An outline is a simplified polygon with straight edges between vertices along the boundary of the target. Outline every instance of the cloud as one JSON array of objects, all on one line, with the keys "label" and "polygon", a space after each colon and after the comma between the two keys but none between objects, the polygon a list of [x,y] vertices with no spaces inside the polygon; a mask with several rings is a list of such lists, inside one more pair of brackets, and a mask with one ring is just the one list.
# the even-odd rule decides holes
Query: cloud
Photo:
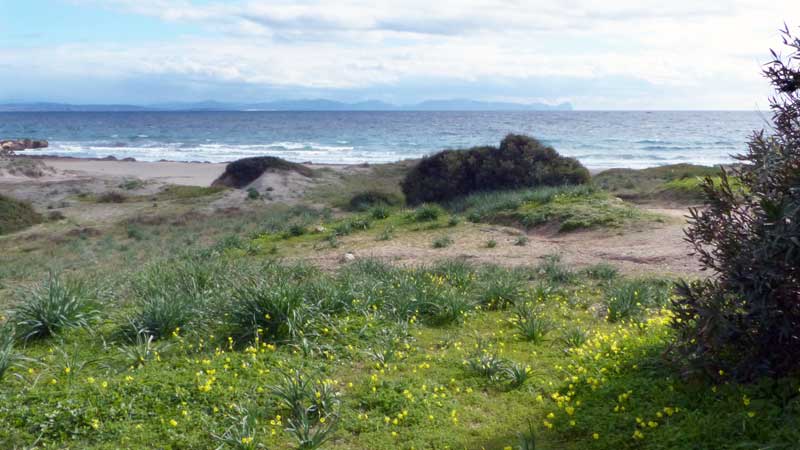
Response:
[{"label": "cloud", "polygon": [[[0,56],[6,66],[37,68],[72,78],[87,75],[107,79],[158,78],[211,85],[216,83],[303,92],[375,92],[382,90],[389,97],[410,79],[440,83],[432,91],[444,92],[447,85],[473,85],[472,98],[509,97],[512,93],[480,90],[492,78],[525,90],[517,93],[517,98],[578,99],[576,84],[564,87],[552,82],[550,92],[535,89],[533,83],[559,79],[582,80],[600,91],[581,94],[586,107],[605,107],[617,94],[619,104],[647,107],[692,103],[692,97],[683,102],[670,96],[702,94],[718,103],[707,107],[736,104],[745,109],[768,92],[759,74],[760,64],[768,58],[767,49],[779,43],[777,30],[785,18],[800,17],[800,2],[785,0],[765,4],[752,0],[728,0],[711,4],[685,0],[534,1],[516,0],[408,0],[400,3],[359,0],[329,1],[263,1],[71,0],[83,7],[103,7],[120,13],[148,16],[166,24],[193,25],[198,32],[168,41],[153,40],[121,44],[113,42],[72,43],[16,49],[0,47]],[[622,83],[639,83],[647,89],[631,90]]]}]

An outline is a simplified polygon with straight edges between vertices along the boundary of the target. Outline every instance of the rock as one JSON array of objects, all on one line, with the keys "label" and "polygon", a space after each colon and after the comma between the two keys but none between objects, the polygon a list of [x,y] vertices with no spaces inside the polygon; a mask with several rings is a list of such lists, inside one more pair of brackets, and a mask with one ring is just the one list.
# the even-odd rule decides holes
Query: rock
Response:
[{"label": "rock", "polygon": [[325,226],[319,225],[315,227],[314,230],[317,233],[324,233],[326,230]]},{"label": "rock", "polygon": [[44,140],[18,139],[20,140],[0,140],[0,149],[7,151],[19,151],[29,149],[47,148],[49,145],[48,141]]},{"label": "rock", "polygon": [[124,158],[120,161],[129,162],[136,162],[136,159],[132,157],[127,157],[125,158]]},{"label": "rock", "polygon": [[116,157],[112,155],[109,155],[101,159],[101,160],[112,161],[117,161],[117,159]]},{"label": "rock", "polygon": [[341,258],[341,262],[343,263],[347,263],[350,262],[355,261],[356,258],[354,254],[347,252],[349,253],[345,253]]}]

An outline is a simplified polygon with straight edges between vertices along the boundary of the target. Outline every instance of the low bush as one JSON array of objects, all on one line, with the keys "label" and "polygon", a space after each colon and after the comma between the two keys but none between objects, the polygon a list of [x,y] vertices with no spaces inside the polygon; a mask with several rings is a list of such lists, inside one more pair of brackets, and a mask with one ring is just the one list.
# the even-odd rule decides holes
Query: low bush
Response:
[{"label": "low bush", "polygon": [[98,196],[96,201],[99,203],[123,203],[128,199],[125,195],[119,192],[115,191],[108,191]]},{"label": "low bush", "polygon": [[409,204],[446,201],[478,191],[517,189],[526,187],[551,186],[587,183],[590,178],[589,171],[575,159],[560,156],[553,148],[545,146],[535,139],[527,136],[510,134],[501,141],[499,148],[491,147],[478,147],[467,150],[447,150],[425,158],[408,173],[402,184],[403,191]]},{"label": "low bush", "polygon": [[350,210],[357,211],[364,211],[377,206],[398,206],[402,204],[402,199],[397,194],[381,192],[382,191],[365,191],[353,195],[349,201],[348,205]]},{"label": "low bush", "polygon": [[212,183],[212,186],[222,186],[240,189],[245,187],[260,177],[267,171],[293,171],[301,175],[308,177],[313,177],[313,171],[309,168],[301,164],[293,163],[280,158],[268,156],[262,157],[253,157],[241,159],[230,163],[227,165],[224,173]]},{"label": "low bush", "polygon": [[33,209],[30,203],[19,201],[0,194],[0,235],[7,234],[24,229],[36,224],[43,222],[43,217]]}]

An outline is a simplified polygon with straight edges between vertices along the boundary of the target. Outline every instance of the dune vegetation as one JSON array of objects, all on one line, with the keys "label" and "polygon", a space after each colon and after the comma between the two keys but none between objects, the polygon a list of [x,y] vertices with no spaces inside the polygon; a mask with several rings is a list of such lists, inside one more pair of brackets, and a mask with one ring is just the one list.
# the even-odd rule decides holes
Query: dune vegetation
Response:
[{"label": "dune vegetation", "polygon": [[[725,169],[680,165],[642,171],[607,171],[590,180],[584,169],[524,136],[510,136],[500,147],[513,148],[510,159],[489,160],[497,149],[477,150],[477,161],[435,165],[463,157],[449,151],[419,162],[355,168],[334,175],[318,168],[307,198],[290,204],[271,201],[249,184],[233,183],[236,189],[163,186],[144,195],[141,184],[117,179],[109,196],[80,196],[79,214],[21,230],[39,220],[31,206],[0,197],[0,206],[27,220],[0,240],[0,448],[330,449],[645,450],[796,449],[800,442],[798,265],[799,70],[777,57],[765,71],[779,92],[772,101],[776,134],[755,133],[739,165]],[[435,186],[429,164],[446,172],[456,167],[504,172],[506,181],[487,189],[456,183],[453,191],[421,194],[420,186]],[[666,272],[677,245],[695,251],[697,266],[685,266],[678,276]],[[689,222],[676,224],[659,212],[675,201]],[[534,253],[533,247],[571,249],[569,261],[558,253]],[[553,165],[539,168],[537,154]],[[797,55],[800,43],[786,35]]]}]

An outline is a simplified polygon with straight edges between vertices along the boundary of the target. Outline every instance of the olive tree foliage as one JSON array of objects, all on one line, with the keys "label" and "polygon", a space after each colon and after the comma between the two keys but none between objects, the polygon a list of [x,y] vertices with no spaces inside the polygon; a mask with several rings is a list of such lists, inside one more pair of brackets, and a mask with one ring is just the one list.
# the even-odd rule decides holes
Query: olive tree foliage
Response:
[{"label": "olive tree foliage", "polygon": [[716,183],[710,176],[704,180],[705,208],[691,209],[686,236],[704,268],[712,275],[706,280],[679,284],[673,306],[675,316],[672,324],[678,335],[671,352],[689,373],[705,373],[715,377],[731,376],[745,380],[763,376],[778,377],[798,372],[800,368],[800,40],[786,27],[783,32],[784,54],[774,51],[763,72],[776,90],[770,101],[773,125],[769,131],[756,131],[751,138],[746,153],[736,156],[738,164],[722,172]]}]

